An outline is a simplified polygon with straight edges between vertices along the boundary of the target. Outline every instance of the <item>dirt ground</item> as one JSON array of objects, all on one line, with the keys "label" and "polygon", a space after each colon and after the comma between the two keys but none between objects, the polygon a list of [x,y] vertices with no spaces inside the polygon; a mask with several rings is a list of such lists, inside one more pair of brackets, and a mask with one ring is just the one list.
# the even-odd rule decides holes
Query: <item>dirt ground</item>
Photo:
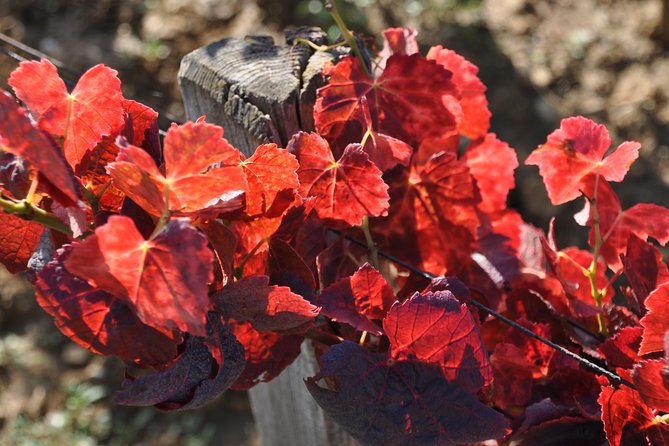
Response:
[{"label": "dirt ground", "polygon": [[[351,29],[375,34],[387,26],[409,25],[417,28],[424,49],[437,43],[455,49],[478,65],[491,103],[493,131],[517,149],[521,161],[559,125],[559,118],[580,113],[607,125],[616,144],[631,138],[642,142],[642,159],[633,167],[626,187],[618,188],[625,207],[639,201],[669,205],[669,52],[658,40],[661,0],[560,0],[544,1],[518,0],[414,0],[338,1]],[[159,445],[252,445],[258,443],[245,394],[230,392],[207,409],[185,414],[163,414],[150,409],[123,408],[111,405],[108,398],[123,378],[123,363],[92,355],[63,337],[35,303],[30,286],[2,270],[0,274],[0,445],[126,444]],[[180,57],[194,49],[222,37],[267,34],[281,40],[281,29],[290,23],[332,27],[318,0],[273,2],[268,0],[245,1],[225,0],[47,0],[0,0],[0,31],[62,61],[72,72],[80,72],[97,63],[105,63],[119,70],[127,94],[160,110],[164,128],[170,119],[184,119],[176,78]],[[519,168],[517,189],[510,200],[529,219],[545,229],[549,216],[558,215],[558,242],[564,244],[584,239],[584,231],[576,229],[570,216],[582,203],[550,208],[535,168]],[[0,52],[0,84],[17,63]]]}]

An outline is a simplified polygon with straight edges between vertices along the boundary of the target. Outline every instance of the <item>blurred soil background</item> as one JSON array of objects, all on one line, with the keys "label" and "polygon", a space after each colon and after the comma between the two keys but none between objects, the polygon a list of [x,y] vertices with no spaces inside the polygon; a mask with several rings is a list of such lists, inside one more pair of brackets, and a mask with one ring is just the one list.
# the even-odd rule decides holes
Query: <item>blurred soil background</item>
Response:
[{"label": "blurred soil background", "polygon": [[[609,126],[615,146],[628,138],[642,142],[642,156],[619,191],[625,208],[638,201],[669,205],[669,53],[658,39],[661,21],[661,0],[491,0],[485,1],[463,0],[338,0],[339,8],[351,29],[374,36],[388,26],[411,26],[418,29],[423,50],[438,43],[456,50],[480,67],[480,76],[488,87],[493,131],[517,149],[521,161],[559,125],[560,117],[583,114]],[[0,445],[258,445],[246,394],[230,392],[205,409],[190,413],[164,414],[153,410],[113,406],[109,397],[122,381],[124,366],[121,362],[92,355],[62,336],[48,316],[36,305],[30,285],[0,270]],[[259,0],[22,0],[0,0],[0,32],[61,60],[73,73],[101,62],[118,69],[126,95],[155,107],[167,120],[184,118],[176,77],[181,57],[195,48],[228,36],[271,35],[282,43],[282,29],[290,24],[322,26],[334,38],[337,34],[319,0],[281,1]],[[583,203],[551,208],[535,168],[520,167],[517,176],[518,185],[510,203],[543,229],[551,216],[558,215],[558,245],[585,240],[585,231],[574,224],[571,216]],[[18,63],[0,52],[0,84],[6,86],[7,75]]]}]

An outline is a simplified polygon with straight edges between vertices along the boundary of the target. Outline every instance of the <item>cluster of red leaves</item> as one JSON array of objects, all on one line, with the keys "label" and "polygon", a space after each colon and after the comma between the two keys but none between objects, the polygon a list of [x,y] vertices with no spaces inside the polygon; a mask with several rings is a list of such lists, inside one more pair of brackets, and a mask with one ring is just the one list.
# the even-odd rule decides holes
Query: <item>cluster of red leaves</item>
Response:
[{"label": "cluster of red leaves", "polygon": [[[265,143],[247,158],[223,138],[223,129],[202,120],[170,128],[161,143],[154,110],[123,98],[115,71],[102,66],[91,68],[70,93],[49,61],[23,63],[8,80],[27,112],[7,93],[0,95],[0,181],[3,209],[24,214],[0,213],[0,260],[12,272],[33,271],[38,301],[65,335],[96,353],[117,356],[135,367],[154,369],[140,377],[128,375],[116,397],[118,403],[175,410],[199,407],[229,388],[246,389],[275,377],[299,355],[305,337],[314,345],[322,369],[305,384],[321,407],[363,444],[468,444],[495,438],[499,444],[599,444],[607,440],[613,445],[666,444],[669,440],[669,349],[664,338],[669,326],[669,272],[651,238],[663,245],[669,241],[669,209],[646,203],[623,210],[610,182],[622,181],[641,147],[626,141],[605,158],[611,142],[606,128],[582,117],[568,118],[525,162],[539,167],[551,201],[557,205],[583,196],[586,205],[575,221],[590,228],[590,250],[556,246],[552,233],[533,228],[505,204],[518,164],[515,151],[489,131],[490,111],[476,67],[451,50],[435,47],[422,57],[412,30],[390,29],[371,72],[356,58],[346,57],[323,68],[328,84],[319,90],[314,112],[315,132],[295,134],[285,149]],[[538,334],[617,373],[635,388],[596,377],[582,365],[472,307],[473,297]],[[377,248],[439,277],[432,282],[376,256]],[[350,243],[349,238],[374,240],[368,251]],[[614,281],[623,275],[629,285],[617,290]]]}]

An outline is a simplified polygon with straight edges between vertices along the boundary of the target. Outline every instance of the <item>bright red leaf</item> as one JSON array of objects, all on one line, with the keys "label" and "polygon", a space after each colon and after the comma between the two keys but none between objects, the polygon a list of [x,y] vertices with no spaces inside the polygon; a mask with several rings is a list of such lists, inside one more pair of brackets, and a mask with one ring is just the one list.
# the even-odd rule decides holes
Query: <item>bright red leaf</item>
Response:
[{"label": "bright red leaf", "polygon": [[303,337],[296,335],[284,335],[268,331],[261,332],[254,329],[251,323],[229,321],[230,326],[236,338],[243,345],[246,366],[243,372],[232,386],[232,390],[247,390],[261,382],[268,382],[276,377],[300,355]]},{"label": "bright red leaf", "polygon": [[506,143],[498,139],[494,133],[490,133],[481,138],[470,143],[461,159],[469,168],[471,174],[475,179],[481,195],[481,202],[478,208],[487,213],[495,213],[506,209],[506,202],[509,191],[515,187],[514,170],[519,166],[515,150]]},{"label": "bright red leaf", "polygon": [[366,99],[363,95],[361,99],[361,106],[365,121],[367,136],[364,140],[363,150],[367,153],[370,159],[381,171],[385,171],[394,167],[399,164],[405,166],[409,165],[413,152],[413,148],[405,142],[374,130]]},{"label": "bright red leaf", "polygon": [[631,369],[640,359],[638,353],[641,342],[643,330],[642,327],[624,327],[613,336],[608,338],[599,346],[598,350],[605,358],[608,364],[613,368]]},{"label": "bright red leaf", "polygon": [[584,209],[575,216],[576,221],[583,226],[590,226],[589,241],[590,245],[594,247],[596,242],[596,233],[593,226],[594,218],[591,201],[595,199],[598,213],[600,230],[603,243],[599,252],[610,268],[616,271],[621,269],[623,265],[619,255],[626,253],[629,237],[633,234],[645,241],[650,237],[656,239],[663,247],[669,240],[669,209],[653,204],[641,203],[623,211],[619,199],[609,184],[600,177],[598,181],[594,176],[590,176],[584,180],[585,195],[591,200],[586,202]]},{"label": "bright red leaf", "polygon": [[623,385],[617,389],[608,386],[603,387],[598,401],[602,408],[602,419],[607,438],[611,446],[623,446],[641,444],[664,445],[669,441],[669,426],[655,419],[653,412],[641,399],[639,393]]},{"label": "bright red leaf", "polygon": [[592,173],[602,177],[609,181],[622,181],[631,165],[638,156],[640,144],[636,142],[624,142],[607,157],[603,158],[611,143],[608,131],[603,125],[599,125],[588,119],[579,116],[562,120],[560,128],[549,135],[546,143],[542,145],[530,154],[524,164],[538,166],[551,202],[556,205],[570,201],[581,195],[582,182],[585,177]]},{"label": "bright red leaf", "polygon": [[[461,95],[462,118],[458,127],[459,133],[471,139],[483,138],[489,130],[491,113],[488,108],[488,102],[485,94],[486,88],[477,75],[479,70],[476,66],[454,51],[438,45],[431,48],[426,56],[427,60],[434,60],[453,74],[453,81]],[[505,164],[500,160],[499,166]]]},{"label": "bright red leaf", "polygon": [[259,146],[251,157],[241,162],[240,166],[243,168],[248,184],[246,214],[253,216],[263,214],[270,216],[280,216],[290,205],[294,199],[294,194],[299,186],[297,172],[299,165],[294,156],[286,150],[279,148],[274,144],[265,144]]},{"label": "bright red leaf", "polygon": [[11,214],[0,211],[0,261],[7,269],[10,273],[15,274],[26,270],[28,262],[36,248],[44,231],[44,227],[40,224],[33,221],[28,221]]},{"label": "bright red leaf", "polygon": [[201,121],[187,123],[181,126],[174,124],[168,131],[164,141],[165,174],[159,170],[151,156],[141,148],[130,145],[122,148],[115,162],[110,164],[107,169],[113,180],[113,184],[148,212],[156,216],[162,215],[165,207],[165,189],[169,194],[169,210],[175,212],[190,213],[211,209],[221,212],[228,212],[240,209],[243,205],[244,194],[247,189],[246,177],[239,164],[241,160],[238,152],[223,137],[223,128]]},{"label": "bright red leaf", "polygon": [[116,71],[103,65],[97,65],[84,73],[70,94],[67,90],[65,84],[59,76],[56,68],[49,60],[22,62],[19,68],[12,73],[8,81],[13,88],[18,98],[24,102],[38,121],[40,127],[55,136],[64,138],[64,152],[68,162],[74,169],[86,153],[102,140],[103,136],[109,136],[119,132],[124,123],[123,99]]},{"label": "bright red leaf", "polygon": [[451,73],[433,61],[429,61],[418,54],[408,55],[394,55],[389,58],[382,74],[374,80],[366,74],[357,58],[343,57],[337,65],[325,65],[323,73],[331,79],[326,86],[318,90],[318,97],[314,110],[315,125],[318,133],[327,139],[338,150],[351,143],[359,143],[365,128],[361,111],[361,97],[367,98],[375,130],[403,141],[417,149],[423,139],[444,137],[455,133],[461,113],[458,90],[453,82]]},{"label": "bright red leaf", "polygon": [[385,68],[387,60],[394,54],[405,55],[409,55],[419,53],[419,46],[416,37],[418,33],[415,29],[409,28],[387,28],[382,32],[383,36],[383,46],[381,50],[378,54],[377,66],[380,74]]},{"label": "bright red leaf", "polygon": [[64,262],[73,249],[67,244],[57,255],[55,259],[44,267],[38,276],[36,283],[36,298],[41,307],[53,317],[58,328],[72,340],[95,353],[103,355],[113,355],[142,366],[159,366],[172,360],[177,354],[177,347],[182,337],[175,333],[163,333],[141,322],[125,299],[113,295],[99,288],[93,287],[64,268]]},{"label": "bright red leaf", "polygon": [[300,296],[292,292],[289,287],[270,285],[268,276],[249,276],[229,284],[213,296],[216,309],[226,316],[242,322],[250,321],[256,330],[263,331],[287,331],[301,328],[309,324],[319,314],[319,309]]},{"label": "bright red leaf", "polygon": [[51,139],[40,130],[34,127],[30,120],[12,97],[7,92],[0,92],[0,151],[5,151],[20,157],[29,163],[60,192],[75,204],[79,198],[72,171]]},{"label": "bright red leaf", "polygon": [[669,362],[664,358],[662,359],[642,361],[634,365],[632,373],[633,381],[641,397],[645,403],[657,410],[664,412],[669,412]]},{"label": "bright red leaf", "polygon": [[669,283],[665,283],[649,294],[645,302],[647,313],[640,321],[644,329],[639,355],[644,355],[649,353],[663,351],[665,347],[665,334],[669,329],[669,305],[666,304],[669,302]]},{"label": "bright red leaf", "polygon": [[146,139],[151,139],[154,135],[158,136],[158,113],[151,108],[133,100],[123,99],[123,109],[127,114],[132,126],[133,134],[129,142],[136,146],[142,147]]},{"label": "bright red leaf", "polygon": [[438,365],[447,379],[456,382],[466,388],[475,391],[492,382],[492,368],[478,328],[466,305],[460,304],[449,290],[440,292],[421,294],[417,293],[404,302],[394,304],[383,321],[383,326],[391,345],[391,356],[399,360],[416,360]]},{"label": "bright red leaf", "polygon": [[297,156],[300,163],[298,174],[300,181],[300,194],[305,197],[312,196],[316,197],[315,209],[318,215],[322,219],[350,226],[360,225],[365,216],[387,216],[389,197],[387,191],[388,187],[381,177],[382,173],[369,159],[359,146],[353,145],[348,146],[339,160],[335,161],[327,142],[317,134],[300,132],[292,138],[288,145],[288,149]]},{"label": "bright red leaf", "polygon": [[386,314],[396,299],[395,294],[381,274],[369,263],[365,263],[351,276],[350,283],[356,306],[362,314],[371,319],[382,319]]},{"label": "bright red leaf", "polygon": [[136,311],[142,322],[163,331],[178,328],[196,335],[204,335],[206,314],[209,307],[208,285],[213,279],[213,254],[207,245],[207,239],[184,220],[171,220],[155,238],[147,240],[141,235],[130,218],[122,216],[112,216],[105,225],[98,227],[93,235],[74,245],[72,254],[66,262],[66,268],[74,274],[87,280],[92,286],[99,287],[120,297],[126,297]]}]

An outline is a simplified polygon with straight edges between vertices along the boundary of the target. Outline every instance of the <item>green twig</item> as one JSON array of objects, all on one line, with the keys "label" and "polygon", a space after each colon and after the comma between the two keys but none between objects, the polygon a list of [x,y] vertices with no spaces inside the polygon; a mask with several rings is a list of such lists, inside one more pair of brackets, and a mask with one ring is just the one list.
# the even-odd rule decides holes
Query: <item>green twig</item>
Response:
[{"label": "green twig", "polygon": [[[593,197],[590,201],[590,206],[592,210],[593,219],[592,223],[595,234],[595,245],[593,249],[593,259],[588,269],[587,268],[589,282],[591,287],[591,294],[596,303],[597,307],[601,309],[602,300],[605,290],[600,290],[597,286],[596,280],[597,272],[598,260],[604,241],[601,235],[600,220],[597,207],[597,203],[599,176],[597,176],[595,182]],[[602,315],[598,313],[597,318],[599,333],[606,336],[608,332]]]},{"label": "green twig", "polygon": [[355,38],[355,37],[347,27],[340,14],[339,14],[334,0],[326,0],[324,4],[325,9],[329,12],[339,29],[346,43],[351,49],[355,55],[360,61],[365,72],[369,77],[373,77],[367,65],[360,49]]},{"label": "green twig", "polygon": [[72,230],[55,215],[40,208],[25,200],[16,201],[0,195],[0,207],[7,213],[16,215],[21,218],[39,223],[46,227],[53,229],[68,235],[72,235]]},{"label": "green twig", "polygon": [[368,249],[370,253],[370,261],[372,265],[375,269],[380,270],[379,264],[380,265],[378,253],[378,249],[373,239],[369,226],[369,221],[367,216],[365,216],[360,226],[363,232],[367,245]]}]

